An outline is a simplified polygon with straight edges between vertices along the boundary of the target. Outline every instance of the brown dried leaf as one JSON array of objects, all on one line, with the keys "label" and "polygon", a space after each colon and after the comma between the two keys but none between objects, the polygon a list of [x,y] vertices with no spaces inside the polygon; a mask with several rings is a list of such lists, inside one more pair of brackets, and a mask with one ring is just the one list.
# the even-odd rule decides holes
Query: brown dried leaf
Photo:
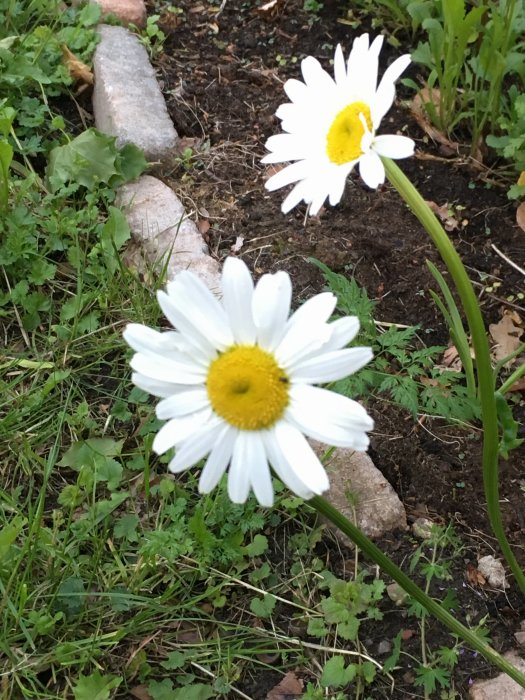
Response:
[{"label": "brown dried leaf", "polygon": [[261,16],[266,19],[273,19],[279,15],[282,9],[283,5],[282,0],[270,0],[263,5],[254,9],[255,13]]},{"label": "brown dried leaf", "polygon": [[[524,331],[521,317],[514,311],[510,312],[504,311],[502,319],[496,324],[489,324],[489,331],[496,345],[493,349],[493,358],[497,363],[512,353],[520,347],[521,343],[520,339]],[[509,366],[515,361],[513,360],[506,365]]]},{"label": "brown dried leaf", "polygon": [[475,587],[482,586],[486,586],[486,579],[476,567],[472,564],[468,564],[467,569],[466,576],[468,581],[471,585]]},{"label": "brown dried leaf", "polygon": [[149,693],[146,685],[142,684],[130,689],[131,695],[139,700],[153,700],[152,696]]},{"label": "brown dried leaf", "polygon": [[84,85],[93,85],[93,74],[90,68],[73,54],[66,45],[62,45],[62,50],[63,60],[73,81],[76,83],[80,83]]},{"label": "brown dried leaf", "polygon": [[523,377],[510,386],[508,390],[510,392],[514,392],[525,391],[525,377]]},{"label": "brown dried leaf", "polygon": [[450,345],[445,351],[443,355],[442,361],[444,366],[448,367],[456,371],[462,371],[462,363],[458,353],[457,349],[454,345]]},{"label": "brown dried leaf", "polygon": [[516,221],[519,227],[524,231],[525,231],[525,202],[522,202],[518,207],[516,211]]},{"label": "brown dried leaf", "polygon": [[265,700],[298,700],[302,693],[304,682],[296,676],[294,672],[288,672],[281,681],[281,682],[268,692]]},{"label": "brown dried leaf", "polygon": [[459,224],[458,220],[454,217],[448,204],[446,203],[440,206],[435,203],[436,202],[430,200],[425,202],[429,207],[444,224],[444,228],[448,231],[452,231],[458,228]]},{"label": "brown dried leaf", "polygon": [[198,229],[201,234],[201,235],[205,235],[209,230],[210,228],[210,224],[209,220],[205,219],[199,219],[197,223],[197,225]]},{"label": "brown dried leaf", "polygon": [[430,123],[429,118],[424,107],[427,102],[433,102],[436,107],[439,107],[440,97],[440,91],[434,87],[430,93],[428,87],[424,87],[413,99],[410,108],[412,115],[420,127],[431,139],[440,144],[443,155],[457,155],[459,151],[459,144],[450,140],[446,136]]}]

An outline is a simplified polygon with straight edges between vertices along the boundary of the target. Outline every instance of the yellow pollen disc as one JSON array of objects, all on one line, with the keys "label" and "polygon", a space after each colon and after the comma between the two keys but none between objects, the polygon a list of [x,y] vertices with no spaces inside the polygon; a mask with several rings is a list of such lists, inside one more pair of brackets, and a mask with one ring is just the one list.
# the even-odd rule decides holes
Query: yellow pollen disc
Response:
[{"label": "yellow pollen disc", "polygon": [[357,159],[363,154],[361,144],[365,131],[360,115],[362,115],[370,131],[372,131],[372,124],[369,106],[362,102],[354,102],[347,106],[337,114],[331,125],[327,135],[326,152],[331,162],[340,165]]},{"label": "yellow pollen disc", "polygon": [[260,430],[272,426],[283,414],[289,402],[289,380],[285,372],[279,367],[273,355],[256,346],[240,345],[228,349],[212,362],[209,368],[206,385],[208,394],[213,410],[231,425],[243,430]]}]

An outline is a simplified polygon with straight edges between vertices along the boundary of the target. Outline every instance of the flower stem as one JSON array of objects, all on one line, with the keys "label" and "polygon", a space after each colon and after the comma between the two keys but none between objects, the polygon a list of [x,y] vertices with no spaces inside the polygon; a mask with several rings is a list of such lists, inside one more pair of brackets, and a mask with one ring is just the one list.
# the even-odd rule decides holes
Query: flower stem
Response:
[{"label": "flower stem", "polygon": [[483,430],[483,448],[482,467],[485,495],[490,523],[503,554],[514,575],[521,590],[525,595],[525,576],[514,555],[504,532],[499,501],[498,453],[499,443],[497,412],[495,396],[495,380],[491,365],[490,352],[483,320],[477,298],[460,257],[446,233],[416,188],[393,161],[387,158],[382,158],[388,179],[419,220],[428,233],[446,265],[458,291],[468,323],[474,351],[476,364],[479,396],[481,405]]},{"label": "flower stem", "polygon": [[463,625],[438,602],[428,595],[407,576],[370,540],[353,524],[335,508],[323,498],[318,495],[308,501],[319,513],[328,519],[346,535],[386,573],[414,599],[419,603],[432,615],[449,628],[452,634],[456,635],[481,654],[490,662],[508,675],[520,685],[525,688],[525,676],[474,632]]}]

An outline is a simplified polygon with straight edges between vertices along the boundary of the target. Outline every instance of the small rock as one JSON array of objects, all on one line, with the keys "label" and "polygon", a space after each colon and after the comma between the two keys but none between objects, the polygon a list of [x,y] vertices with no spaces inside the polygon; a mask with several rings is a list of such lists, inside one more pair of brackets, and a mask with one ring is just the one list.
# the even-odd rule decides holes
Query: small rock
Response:
[{"label": "small rock", "polygon": [[200,277],[213,292],[220,291],[220,275],[218,262],[209,256],[207,247],[194,222],[187,217],[183,205],[173,191],[158,179],[148,175],[144,175],[134,182],[123,185],[117,192],[116,205],[123,210],[131,230],[135,244],[125,256],[126,262],[136,267],[143,273],[148,267],[145,259],[155,268],[166,268],[167,281],[171,281],[178,271],[189,269]]},{"label": "small rock", "polygon": [[[132,24],[141,28],[146,25],[147,15],[144,0],[90,0],[101,7],[102,16],[112,14],[119,18],[124,25]],[[77,5],[81,0],[77,0]]]},{"label": "small rock", "polygon": [[377,651],[378,655],[385,655],[390,653],[392,648],[392,643],[387,640],[383,640],[378,644]]},{"label": "small rock", "polygon": [[525,647],[525,620],[523,620],[520,625],[520,629],[518,632],[514,633],[514,635],[517,641],[520,646]]},{"label": "small rock", "polygon": [[418,517],[412,525],[412,530],[415,536],[421,539],[430,539],[432,535],[431,530],[434,523],[430,520],[424,517]]},{"label": "small rock", "polygon": [[119,147],[132,143],[143,150],[148,160],[157,161],[171,158],[178,136],[168,113],[166,105],[146,50],[137,37],[123,27],[101,25],[97,28],[101,36],[101,40],[96,49],[93,62],[95,81],[93,96],[93,106],[96,126],[104,133],[115,136]]},{"label": "small rock", "polygon": [[506,580],[504,568],[500,561],[496,559],[491,555],[487,555],[478,559],[478,570],[486,580],[489,585],[496,589],[503,590],[509,587],[509,585]]},{"label": "small rock", "polygon": [[[336,448],[325,465],[332,486],[325,496],[328,501],[361,529],[368,537],[377,538],[394,529],[407,529],[405,508],[392,487],[366,453],[358,452],[350,448]],[[321,456],[326,450],[326,446],[311,440],[312,448]],[[348,546],[349,540],[340,531],[329,523],[337,537]]]},{"label": "small rock", "polygon": [[[525,700],[525,689],[520,686],[505,673],[501,673],[495,678],[483,681],[476,681],[469,691],[470,700]],[[525,673],[525,662],[514,649],[504,655],[504,658],[516,667],[523,673]]]},{"label": "small rock", "polygon": [[392,602],[394,602],[396,606],[400,606],[405,604],[410,597],[408,593],[398,584],[394,582],[390,584],[386,587],[386,591],[388,596]]}]

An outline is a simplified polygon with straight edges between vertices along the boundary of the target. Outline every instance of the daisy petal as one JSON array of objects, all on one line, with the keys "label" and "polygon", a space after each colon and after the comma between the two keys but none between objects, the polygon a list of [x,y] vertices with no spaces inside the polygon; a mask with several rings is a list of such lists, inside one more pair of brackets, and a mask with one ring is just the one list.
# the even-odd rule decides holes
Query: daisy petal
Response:
[{"label": "daisy petal", "polygon": [[257,342],[264,349],[270,351],[275,348],[283,336],[290,311],[292,288],[290,277],[286,272],[280,271],[274,274],[267,274],[262,276],[255,287],[252,304],[253,316],[257,330]]},{"label": "daisy petal", "polygon": [[300,431],[285,421],[281,421],[274,426],[274,434],[281,458],[293,471],[307,489],[318,495],[329,489],[329,481],[325,469]]},{"label": "daisy petal", "polygon": [[290,79],[285,82],[284,86],[284,90],[287,95],[292,103],[299,103],[306,99],[309,100],[311,94],[306,85],[302,82],[296,79]]},{"label": "daisy petal", "polygon": [[267,455],[270,463],[278,478],[294,493],[304,499],[310,499],[314,494],[303,482],[291,467],[283,454],[275,437],[274,430],[267,430],[262,433],[262,437]]},{"label": "daisy petal", "polygon": [[334,60],[334,78],[337,85],[345,85],[346,80],[347,76],[344,56],[342,48],[340,44],[338,44],[335,51]]},{"label": "daisy petal", "polygon": [[[302,160],[285,167],[275,174],[270,177],[265,183],[265,188],[269,191],[273,191],[302,179],[308,175],[310,169],[310,165],[306,161]],[[289,160],[289,158],[282,158],[285,160]]]},{"label": "daisy petal", "polygon": [[162,398],[166,398],[179,391],[187,391],[187,385],[176,384],[161,380],[155,380],[140,373],[134,372],[132,375],[132,382],[140,389],[154,396]]},{"label": "daisy petal", "polygon": [[330,291],[314,296],[302,305],[290,318],[283,338],[275,350],[276,357],[284,368],[290,363],[297,362],[303,355],[312,353],[312,343],[319,347],[330,339],[330,330],[326,322],[332,313],[337,302],[337,298]]},{"label": "daisy petal", "polygon": [[132,357],[130,363],[131,367],[137,372],[150,378],[162,382],[167,380],[176,384],[197,384],[204,381],[206,374],[205,369],[195,364],[188,358],[184,361],[173,360],[159,355],[145,355],[138,353]]},{"label": "daisy petal", "polygon": [[203,469],[199,482],[199,493],[208,493],[214,489],[224,474],[232,456],[234,444],[238,436],[238,431],[230,426],[225,426],[213,446],[207,461]]},{"label": "daisy petal", "polygon": [[355,347],[322,354],[312,358],[308,358],[292,367],[286,369],[293,382],[324,383],[341,379],[357,371],[364,366],[372,359],[373,355],[371,348],[363,347]]},{"label": "daisy petal", "polygon": [[222,302],[229,319],[235,342],[242,344],[251,344],[255,343],[256,330],[251,311],[254,286],[252,278],[244,262],[237,258],[230,257],[224,262],[222,282],[223,296]]},{"label": "daisy petal", "polygon": [[385,180],[385,170],[380,158],[374,151],[370,150],[361,158],[359,165],[359,171],[362,179],[371,189],[377,189]]},{"label": "daisy petal", "polygon": [[282,212],[285,214],[292,210],[294,207],[302,201],[308,204],[311,200],[310,192],[311,190],[311,183],[307,180],[303,180],[296,185],[287,196],[283,202],[281,208]]},{"label": "daisy petal", "polygon": [[179,350],[181,346],[182,336],[174,331],[161,333],[147,326],[140,324],[130,323],[126,327],[123,333],[124,340],[137,352],[152,352],[161,354],[170,350]]},{"label": "daisy petal", "polygon": [[186,391],[173,394],[158,403],[156,409],[156,416],[161,420],[165,420],[189,414],[203,409],[209,405],[209,399],[206,391],[203,387],[189,391]]},{"label": "daisy petal", "polygon": [[177,449],[175,457],[169,463],[168,468],[173,473],[178,473],[185,470],[198,462],[206,456],[212,449],[221,433],[224,429],[224,422],[215,418],[196,429],[181,442]]},{"label": "daisy petal", "polygon": [[373,144],[373,148],[379,155],[394,159],[399,159],[409,157],[413,155],[415,148],[415,144],[413,140],[407,137],[399,135],[380,135],[375,137]]},{"label": "daisy petal", "polygon": [[309,56],[301,61],[301,68],[304,80],[308,88],[318,90],[329,90],[334,88],[334,81],[326,71],[322,67],[318,60],[311,56]]},{"label": "daisy petal", "polygon": [[243,503],[247,500],[250,489],[250,470],[251,466],[248,460],[251,453],[249,446],[249,433],[245,431],[240,431],[234,444],[232,458],[228,474],[228,494],[233,503]]},{"label": "daisy petal", "polygon": [[274,494],[270,471],[262,438],[259,432],[254,431],[247,433],[248,440],[246,444],[247,448],[247,459],[246,463],[249,467],[251,485],[255,496],[260,505],[267,507],[273,506]]},{"label": "daisy petal", "polygon": [[207,409],[190,415],[172,419],[163,425],[155,437],[153,444],[153,450],[159,455],[161,455],[171,448],[180,443],[201,429],[212,417],[211,409]]}]

